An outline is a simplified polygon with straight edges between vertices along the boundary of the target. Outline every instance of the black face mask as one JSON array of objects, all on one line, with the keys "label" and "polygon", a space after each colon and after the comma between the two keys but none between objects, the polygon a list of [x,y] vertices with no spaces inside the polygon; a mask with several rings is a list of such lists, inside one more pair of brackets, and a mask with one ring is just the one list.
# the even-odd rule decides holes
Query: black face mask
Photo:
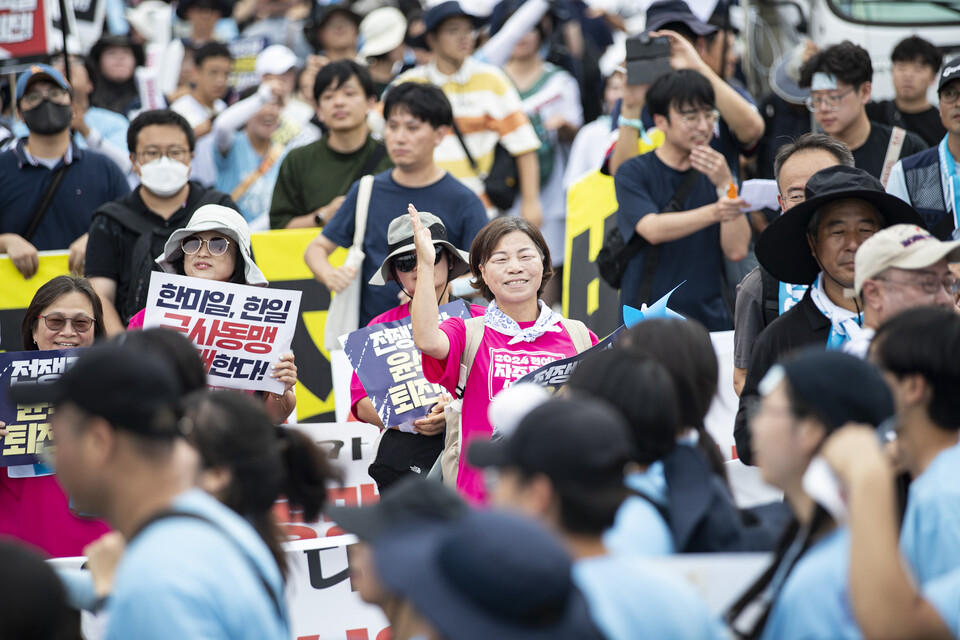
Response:
[{"label": "black face mask", "polygon": [[58,105],[44,99],[38,106],[29,111],[22,111],[21,114],[24,122],[30,131],[42,135],[53,135],[63,131],[71,124],[72,116],[72,104]]}]

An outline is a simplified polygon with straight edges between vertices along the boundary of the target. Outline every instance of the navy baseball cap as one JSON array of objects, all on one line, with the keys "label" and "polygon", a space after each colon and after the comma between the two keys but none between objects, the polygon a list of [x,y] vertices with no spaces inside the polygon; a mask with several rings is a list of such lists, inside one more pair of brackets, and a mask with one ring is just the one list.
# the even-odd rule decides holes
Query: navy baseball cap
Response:
[{"label": "navy baseball cap", "polygon": [[940,74],[938,85],[938,94],[944,87],[944,86],[956,80],[960,79],[960,57],[956,57],[946,63]]},{"label": "navy baseball cap", "polygon": [[693,33],[699,36],[707,36],[717,31],[717,27],[702,21],[692,11],[687,3],[682,0],[659,0],[649,6],[646,13],[646,31],[655,31],[666,25],[673,23],[681,23],[688,27]]},{"label": "navy baseball cap", "polygon": [[50,81],[72,94],[72,89],[60,71],[49,65],[45,64],[33,64],[28,69],[19,76],[17,83],[16,102],[19,103],[31,83],[43,79]]}]

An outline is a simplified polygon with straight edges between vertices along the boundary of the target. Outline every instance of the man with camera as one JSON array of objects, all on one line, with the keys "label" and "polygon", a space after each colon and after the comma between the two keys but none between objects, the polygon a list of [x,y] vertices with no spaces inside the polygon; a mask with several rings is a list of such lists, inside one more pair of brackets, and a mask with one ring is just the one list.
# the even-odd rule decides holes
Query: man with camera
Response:
[{"label": "man with camera", "polygon": [[[673,69],[692,69],[706,78],[713,90],[720,119],[711,143],[725,158],[732,174],[736,177],[739,154],[754,148],[764,133],[764,122],[747,93],[736,89],[724,80],[725,63],[723,55],[715,55],[715,49],[723,42],[717,28],[698,19],[683,0],[658,0],[648,8],[646,22],[648,34],[627,43],[627,85],[624,89],[618,123],[619,135],[608,165],[610,174],[614,175],[622,164],[638,154],[638,142],[643,132],[654,124],[650,113],[644,113],[644,95],[658,68],[661,73]],[[630,73],[632,68],[641,73]]]},{"label": "man with camera", "polygon": [[663,144],[654,151],[628,160],[615,175],[616,194],[620,209],[617,215],[618,227],[626,243],[637,234],[648,244],[628,264],[621,283],[621,303],[636,306],[657,300],[678,285],[685,282],[671,297],[670,307],[686,317],[698,320],[712,331],[730,329],[731,321],[723,295],[719,276],[724,257],[736,263],[747,255],[750,238],[749,224],[741,211],[747,204],[732,190],[732,175],[723,155],[709,145],[719,116],[713,86],[702,74],[689,69],[681,69],[656,78],[646,93],[647,107],[656,126],[664,135]]}]

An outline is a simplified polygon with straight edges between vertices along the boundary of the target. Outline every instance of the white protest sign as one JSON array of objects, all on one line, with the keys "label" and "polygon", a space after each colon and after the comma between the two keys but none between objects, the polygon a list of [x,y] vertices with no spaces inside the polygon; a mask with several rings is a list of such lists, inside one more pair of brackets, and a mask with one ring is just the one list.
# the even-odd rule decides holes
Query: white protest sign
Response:
[{"label": "white protest sign", "polygon": [[365,603],[351,587],[348,546],[357,542],[355,536],[338,536],[285,544],[289,572],[286,591],[291,623],[291,637],[297,640],[387,640],[390,636],[389,623],[379,607]]},{"label": "white protest sign", "polygon": [[[327,506],[368,506],[379,501],[379,495],[375,481],[370,477],[367,470],[374,457],[374,446],[380,434],[378,427],[362,422],[345,422],[341,423],[307,423],[284,425],[305,433],[326,450],[331,461],[343,474],[343,485],[333,484],[328,489]],[[305,523],[291,512],[285,501],[278,501],[274,509],[274,516],[291,540],[306,540],[340,534],[341,530],[335,527],[335,523],[323,517],[319,523]]]},{"label": "white protest sign", "polygon": [[270,367],[279,361],[280,355],[289,351],[298,318],[301,293],[297,291],[249,286],[164,273],[153,272],[151,278],[143,328],[163,327],[182,332],[197,348],[206,368],[208,384],[212,386],[245,390],[261,390],[281,394],[284,389],[283,383],[270,377]]}]

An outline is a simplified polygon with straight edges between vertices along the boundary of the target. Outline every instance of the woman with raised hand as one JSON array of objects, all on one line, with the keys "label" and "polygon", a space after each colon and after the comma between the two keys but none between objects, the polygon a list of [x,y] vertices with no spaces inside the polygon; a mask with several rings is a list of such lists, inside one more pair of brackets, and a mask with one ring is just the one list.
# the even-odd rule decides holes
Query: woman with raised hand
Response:
[{"label": "woman with raised hand", "polygon": [[[432,466],[443,449],[443,432],[446,424],[444,408],[448,399],[440,399],[427,416],[414,421],[415,433],[402,432],[395,426],[384,431],[378,446],[376,458],[370,466],[369,473],[376,482],[381,493],[402,477],[413,472],[414,466],[425,474]],[[406,213],[391,221],[387,232],[388,254],[368,284],[375,286],[385,286],[393,280],[406,300],[399,305],[373,318],[367,326],[409,318],[411,303],[417,288],[417,256],[411,219]],[[450,294],[450,281],[470,272],[469,255],[449,242],[443,221],[429,212],[418,212],[420,221],[430,235],[436,251],[433,286],[439,306],[457,299]],[[355,372],[351,382],[351,413],[360,420],[383,428],[383,423]],[[468,305],[472,316],[484,315],[484,308],[477,305]]]},{"label": "woman with raised hand", "polygon": [[[470,262],[474,285],[490,303],[483,317],[467,320],[452,318],[439,323],[436,296],[425,287],[415,293],[411,309],[414,340],[423,355],[423,370],[427,379],[440,384],[455,394],[462,403],[460,429],[452,428],[449,421],[442,459],[445,483],[455,484],[460,492],[478,503],[486,500],[482,472],[468,464],[460,454],[472,439],[491,438],[492,428],[486,411],[493,397],[525,375],[547,364],[571,356],[597,343],[597,337],[578,321],[565,320],[539,298],[553,274],[549,250],[540,231],[520,217],[501,217],[490,222],[477,234],[471,247]],[[431,282],[434,277],[436,250],[429,231],[424,228],[412,204],[409,208],[417,253],[417,278]]]}]

